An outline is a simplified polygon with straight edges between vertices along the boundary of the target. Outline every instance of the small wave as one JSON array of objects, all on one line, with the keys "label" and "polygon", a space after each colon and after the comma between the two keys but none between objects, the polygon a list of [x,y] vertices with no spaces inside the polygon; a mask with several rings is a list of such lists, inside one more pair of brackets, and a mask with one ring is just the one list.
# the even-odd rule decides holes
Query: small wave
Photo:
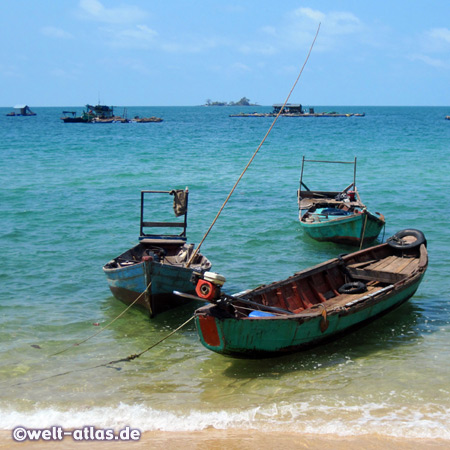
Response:
[{"label": "small wave", "polygon": [[3,429],[12,429],[19,425],[31,428],[43,428],[57,425],[67,429],[78,428],[91,425],[100,428],[113,428],[118,429],[128,426],[145,431],[191,432],[213,428],[219,430],[231,429],[297,433],[302,434],[335,434],[343,437],[371,434],[403,438],[421,438],[450,440],[450,430],[449,425],[450,409],[435,405],[424,405],[422,411],[414,411],[407,408],[392,409],[380,404],[371,404],[349,407],[312,406],[305,403],[290,405],[274,405],[263,408],[259,407],[241,411],[204,411],[192,410],[186,413],[164,411],[137,404],[131,405],[121,403],[114,407],[96,407],[61,410],[50,408],[37,409],[33,411],[18,411],[7,408],[0,410]]}]

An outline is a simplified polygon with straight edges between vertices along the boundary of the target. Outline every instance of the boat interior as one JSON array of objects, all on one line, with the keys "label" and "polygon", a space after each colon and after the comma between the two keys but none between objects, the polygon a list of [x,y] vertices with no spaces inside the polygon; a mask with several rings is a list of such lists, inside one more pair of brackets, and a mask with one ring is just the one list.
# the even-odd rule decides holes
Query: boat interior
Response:
[{"label": "boat interior", "polygon": [[[154,240],[147,240],[147,242],[140,242],[139,244],[123,253],[105,265],[105,267],[110,269],[123,267],[141,263],[150,260],[162,264],[184,267],[189,260],[194,250],[194,244],[186,244],[183,240],[170,242],[166,240],[162,241]],[[211,266],[210,261],[200,253],[198,253],[189,267],[205,270],[208,270]]]},{"label": "boat interior", "polygon": [[302,216],[301,220],[306,223],[322,222],[362,213],[362,205],[357,202],[326,201],[328,202],[318,201],[311,205],[308,209]]},{"label": "boat interior", "polygon": [[[240,297],[270,308],[261,308],[271,315],[301,314],[306,315],[311,314],[318,315],[326,308],[327,312],[348,307],[366,297],[376,297],[379,292],[385,292],[394,288],[394,284],[411,276],[419,267],[427,264],[427,254],[425,244],[406,251],[395,249],[386,244],[377,246],[329,261],[313,268],[297,273],[285,280],[262,286],[244,293]],[[235,300],[233,304],[233,316],[241,318],[248,317],[251,312],[257,308]],[[271,307],[286,310],[286,314],[270,310]]]}]

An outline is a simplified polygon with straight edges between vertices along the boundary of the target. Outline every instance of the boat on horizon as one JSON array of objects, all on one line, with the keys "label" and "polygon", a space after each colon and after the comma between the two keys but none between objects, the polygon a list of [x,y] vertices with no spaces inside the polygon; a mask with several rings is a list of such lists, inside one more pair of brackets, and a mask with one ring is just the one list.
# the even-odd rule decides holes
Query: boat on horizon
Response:
[{"label": "boat on horizon", "polygon": [[10,112],[5,115],[11,117],[32,116],[36,116],[36,113],[31,110],[28,105],[18,105],[14,106],[14,111]]},{"label": "boat on horizon", "polygon": [[[317,241],[326,241],[350,245],[362,245],[371,242],[377,238],[385,224],[385,219],[383,215],[377,212],[371,213],[361,201],[356,185],[356,157],[351,161],[335,161],[307,160],[303,155],[300,182],[300,186],[297,192],[300,225],[306,234]],[[353,165],[353,182],[341,191],[330,191],[310,190],[303,181],[305,162],[312,163],[324,163]]]},{"label": "boat on horizon", "polygon": [[[189,263],[194,250],[194,244],[187,244],[187,227],[188,187],[184,190],[159,191],[151,190],[141,191],[140,235],[138,244],[107,263],[103,267],[110,289],[114,297],[128,305],[134,303],[148,311],[150,318],[164,311],[188,303],[188,301],[173,294],[174,289],[194,293],[195,289],[190,281],[194,271],[200,275],[211,268],[211,263],[203,254],[197,253],[193,261]],[[167,201],[161,200],[162,196],[173,196],[173,211],[176,217],[181,217],[180,221],[167,220],[170,213]],[[151,195],[152,199],[157,196],[161,201],[155,200],[152,209],[151,221],[146,220],[148,213],[148,199]],[[182,231],[178,234],[166,231],[181,227]],[[149,232],[156,229],[166,232]],[[162,217],[164,221],[158,220]]]},{"label": "boat on horizon", "polygon": [[181,296],[206,301],[207,305],[196,310],[194,316],[199,339],[203,346],[212,351],[225,355],[244,358],[255,358],[276,356],[299,351],[333,340],[379,318],[400,306],[413,296],[425,275],[428,263],[427,242],[421,230],[408,229],[397,233],[385,243],[332,259],[308,269],[298,272],[286,279],[231,295],[221,292],[220,284],[215,284],[212,277],[199,277],[196,286],[196,296],[177,292]]},{"label": "boat on horizon", "polygon": [[76,111],[63,111],[63,117],[60,119],[65,123],[88,123],[99,124],[122,123],[143,123],[162,122],[164,119],[153,116],[151,117],[142,117],[136,116],[132,119],[128,119],[126,115],[126,109],[124,109],[124,116],[119,116],[114,114],[114,106],[99,105],[91,105],[87,104],[85,109],[80,116],[76,116]]},{"label": "boat on horizon", "polygon": [[[306,118],[321,117],[364,117],[366,113],[339,113],[334,111],[326,112],[315,112],[314,108],[310,107],[307,111],[303,110],[303,106],[300,104],[293,104],[287,103],[286,105],[278,104],[273,104],[273,111],[269,113],[258,113],[260,112],[231,114],[229,117],[275,117],[279,114],[284,117],[302,117]],[[283,109],[281,112],[281,107]]]}]

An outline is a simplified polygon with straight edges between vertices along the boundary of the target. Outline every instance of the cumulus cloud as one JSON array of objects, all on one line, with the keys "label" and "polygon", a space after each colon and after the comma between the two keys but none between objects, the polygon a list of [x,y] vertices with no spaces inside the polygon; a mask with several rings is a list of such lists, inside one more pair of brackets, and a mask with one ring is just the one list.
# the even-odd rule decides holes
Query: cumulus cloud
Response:
[{"label": "cumulus cloud", "polygon": [[161,49],[165,51],[175,53],[179,52],[192,53],[201,53],[208,50],[224,45],[226,45],[224,40],[219,40],[215,38],[193,37],[186,38],[182,42],[172,41],[168,41],[161,43]]},{"label": "cumulus cloud", "polygon": [[440,68],[445,67],[446,65],[442,60],[435,58],[433,58],[427,55],[419,54],[415,54],[410,57],[410,60],[415,61],[420,61],[430,66]]},{"label": "cumulus cloud", "polygon": [[117,24],[132,23],[140,21],[146,17],[147,13],[138,7],[129,5],[118,7],[109,8],[104,6],[99,0],[80,0],[79,6],[83,16],[84,17],[89,19],[112,24]]},{"label": "cumulus cloud", "polygon": [[411,52],[410,60],[416,61],[420,61],[430,66],[437,68],[445,68],[449,66],[448,62],[448,58],[450,51],[450,29],[446,28],[434,28],[421,34],[415,44],[415,48],[420,50]]},{"label": "cumulus cloud", "polygon": [[286,45],[302,47],[311,43],[311,42],[320,22],[321,26],[318,42],[316,44],[316,50],[328,50],[334,48],[339,42],[339,38],[360,33],[365,27],[358,17],[349,12],[332,11],[327,13],[309,8],[302,7],[297,9],[290,13],[285,25],[282,36]]},{"label": "cumulus cloud", "polygon": [[49,27],[44,27],[40,30],[42,34],[48,37],[60,39],[69,39],[74,38],[72,34],[63,30],[59,28],[48,26]]},{"label": "cumulus cloud", "polygon": [[450,29],[444,28],[436,28],[430,30],[425,33],[423,41],[426,51],[431,52],[446,52],[450,51]]},{"label": "cumulus cloud", "polygon": [[429,33],[430,37],[436,40],[437,41],[450,45],[450,29],[444,28],[438,28],[431,30]]},{"label": "cumulus cloud", "polygon": [[155,44],[155,38],[159,35],[155,30],[151,29],[145,25],[136,25],[135,27],[126,29],[112,33],[110,42],[113,46],[117,47],[136,48],[148,48]]}]

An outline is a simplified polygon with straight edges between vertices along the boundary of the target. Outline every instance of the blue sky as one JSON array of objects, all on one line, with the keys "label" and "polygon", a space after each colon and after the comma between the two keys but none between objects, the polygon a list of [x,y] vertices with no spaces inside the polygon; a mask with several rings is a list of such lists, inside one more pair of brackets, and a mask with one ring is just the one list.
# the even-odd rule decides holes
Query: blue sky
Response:
[{"label": "blue sky", "polygon": [[1,58],[0,63],[1,107],[24,103],[33,106],[75,106],[98,102],[114,106],[200,105],[207,100],[236,101],[244,96],[261,105],[283,102],[290,90],[304,61],[319,23],[321,29],[310,59],[290,101],[310,106],[331,105],[381,105],[450,106],[450,0],[379,0],[375,1],[331,0],[300,1],[236,0],[157,1],[135,0],[2,0],[0,7]]}]

